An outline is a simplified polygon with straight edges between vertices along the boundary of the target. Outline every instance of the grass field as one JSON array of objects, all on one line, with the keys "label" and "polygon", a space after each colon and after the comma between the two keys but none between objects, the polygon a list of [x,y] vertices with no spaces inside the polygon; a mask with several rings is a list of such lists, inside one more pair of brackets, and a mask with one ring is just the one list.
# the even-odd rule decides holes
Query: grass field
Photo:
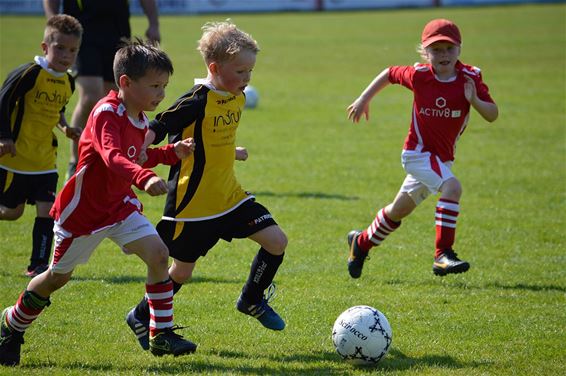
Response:
[{"label": "grass field", "polygon": [[[565,252],[566,122],[566,4],[534,6],[390,10],[373,12],[209,15],[161,18],[163,45],[176,67],[162,110],[206,73],[195,47],[204,21],[230,18],[257,39],[262,47],[252,83],[260,92],[260,106],[243,114],[238,143],[249,148],[250,160],[237,164],[237,174],[245,189],[255,192],[259,201],[267,206],[290,238],[286,258],[277,276],[278,294],[273,305],[287,321],[285,332],[264,331],[254,319],[239,314],[233,307],[257,249],[249,240],[219,244],[197,267],[194,280],[176,296],[175,322],[189,327],[181,333],[200,345],[195,355],[179,358],[155,358],[141,350],[122,318],[142,295],[145,269],[137,258],[124,256],[114,244],[105,241],[88,264],[77,269],[72,282],[52,296],[52,304],[27,332],[20,368],[0,368],[0,375],[230,374],[237,375],[566,375],[566,256]],[[378,209],[392,200],[404,176],[398,157],[410,120],[411,93],[402,87],[390,87],[373,100],[370,122],[352,126],[346,119],[345,108],[384,66],[417,62],[416,48],[423,25],[436,16],[453,19],[463,32],[462,61],[479,66],[501,111],[495,124],[486,124],[476,112],[459,144],[455,172],[464,186],[456,249],[473,266],[467,274],[438,278],[431,273],[434,238],[434,199],[427,200],[381,248],[373,250],[361,280],[351,280],[346,272],[347,231],[367,226]],[[332,323],[344,309],[359,304],[373,305],[386,314],[393,329],[393,346],[387,357],[374,368],[355,368],[337,358],[330,339]],[[21,274],[30,256],[31,232],[35,208],[27,207],[24,217],[16,222],[0,222],[0,307],[12,305],[29,280]],[[0,75],[40,53],[39,45],[44,20],[40,17],[0,17]],[[155,224],[160,218],[164,197],[152,198],[140,192],[148,216]],[[62,175],[67,161],[67,144],[61,140],[59,165]],[[145,19],[133,18],[134,33],[143,34]],[[157,169],[165,177],[166,168]]]}]

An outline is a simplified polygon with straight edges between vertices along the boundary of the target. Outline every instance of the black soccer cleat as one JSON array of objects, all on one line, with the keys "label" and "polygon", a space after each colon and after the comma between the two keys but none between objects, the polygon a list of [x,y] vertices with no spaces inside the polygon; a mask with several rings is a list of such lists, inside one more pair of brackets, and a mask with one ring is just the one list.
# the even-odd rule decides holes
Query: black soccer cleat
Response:
[{"label": "black soccer cleat", "polygon": [[456,274],[466,272],[470,267],[469,263],[458,258],[456,253],[451,249],[445,249],[440,256],[435,258],[433,265],[433,272],[435,275],[442,276],[449,274]]},{"label": "black soccer cleat", "polygon": [[135,307],[126,315],[126,321],[131,330],[135,334],[138,341],[143,350],[147,350],[150,348],[149,343],[149,320],[141,320],[136,317],[135,312]]},{"label": "black soccer cleat", "polygon": [[175,326],[170,328],[165,329],[149,339],[149,348],[151,353],[156,356],[169,355],[178,356],[193,353],[197,350],[197,345],[190,341],[184,339],[181,335],[174,333],[174,330],[183,329],[180,327]]},{"label": "black soccer cleat", "polygon": [[350,250],[349,252],[348,265],[348,269],[349,273],[352,278],[360,278],[362,271],[364,262],[368,256],[368,252],[365,252],[360,249],[357,243],[357,240],[361,232],[356,230],[353,230],[348,233],[348,237],[347,237]]},{"label": "black soccer cleat", "polygon": [[0,365],[9,366],[17,366],[20,362],[21,345],[24,343],[23,332],[20,332],[10,329],[5,318],[10,307],[8,307],[2,312],[0,326]]}]

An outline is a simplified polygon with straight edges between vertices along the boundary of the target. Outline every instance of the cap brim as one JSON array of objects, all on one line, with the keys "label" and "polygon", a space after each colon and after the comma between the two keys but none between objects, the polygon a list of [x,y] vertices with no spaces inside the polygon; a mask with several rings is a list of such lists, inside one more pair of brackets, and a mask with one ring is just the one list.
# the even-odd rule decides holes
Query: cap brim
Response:
[{"label": "cap brim", "polygon": [[445,36],[436,36],[426,40],[426,41],[422,43],[422,46],[426,48],[427,47],[436,42],[442,41],[447,42],[449,42],[455,45],[460,46],[460,42],[452,38]]}]

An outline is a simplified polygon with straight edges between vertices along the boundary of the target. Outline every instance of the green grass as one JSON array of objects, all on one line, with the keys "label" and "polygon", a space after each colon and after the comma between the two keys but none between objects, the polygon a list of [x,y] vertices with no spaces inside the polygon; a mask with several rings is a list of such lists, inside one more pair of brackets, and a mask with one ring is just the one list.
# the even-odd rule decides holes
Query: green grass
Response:
[{"label": "green grass", "polygon": [[[260,107],[244,113],[237,144],[249,147],[250,160],[237,164],[238,178],[270,209],[290,239],[287,254],[276,280],[279,293],[273,305],[289,323],[281,334],[264,330],[255,321],[236,312],[234,305],[257,247],[248,240],[220,244],[198,264],[193,282],[183,288],[175,300],[176,323],[189,326],[182,333],[200,345],[195,355],[179,358],[155,358],[141,351],[122,318],[142,296],[145,268],[137,258],[123,256],[115,245],[105,241],[88,264],[77,269],[73,281],[52,297],[53,303],[28,331],[19,369],[0,368],[0,374],[40,375],[186,374],[283,375],[557,375],[566,373],[566,323],[565,189],[566,185],[565,80],[566,5],[392,10],[371,12],[234,15],[211,15],[161,18],[163,45],[174,61],[176,70],[161,110],[206,73],[195,47],[203,22],[231,17],[241,28],[253,34],[262,47],[252,83],[260,92]],[[430,273],[434,239],[434,199],[427,200],[381,248],[373,251],[360,280],[352,280],[347,276],[345,235],[350,229],[367,226],[378,209],[392,200],[404,176],[398,159],[410,118],[411,93],[402,87],[389,87],[372,102],[370,122],[352,126],[346,119],[345,108],[381,69],[392,64],[411,64],[419,58],[414,50],[425,22],[438,16],[453,19],[463,31],[462,61],[479,66],[500,108],[500,119],[488,125],[475,112],[458,148],[455,172],[464,186],[456,249],[473,266],[467,274],[438,278]],[[393,328],[393,346],[387,357],[375,368],[355,368],[339,360],[329,339],[333,321],[344,309],[357,304],[373,305],[386,314]],[[29,206],[20,221],[0,223],[0,307],[12,305],[29,280],[21,275],[29,257],[34,208]],[[40,17],[1,17],[0,22],[0,76],[37,54],[44,20]],[[164,199],[139,194],[153,223],[159,219]],[[133,18],[134,31],[141,35],[146,24],[144,18]],[[59,164],[63,174],[68,151],[62,141]],[[166,168],[157,169],[165,177]]]}]

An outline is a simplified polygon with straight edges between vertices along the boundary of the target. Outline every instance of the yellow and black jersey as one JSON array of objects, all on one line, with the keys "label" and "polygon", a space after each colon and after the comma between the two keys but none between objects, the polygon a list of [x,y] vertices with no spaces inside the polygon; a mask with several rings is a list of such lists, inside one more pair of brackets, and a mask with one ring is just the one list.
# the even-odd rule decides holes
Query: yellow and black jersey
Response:
[{"label": "yellow and black jersey", "polygon": [[56,172],[56,158],[57,140],[53,131],[60,119],[60,114],[65,111],[65,107],[74,90],[74,80],[70,74],[56,72],[48,68],[45,59],[37,56],[35,62],[25,64],[17,68],[9,74],[0,91],[0,138],[10,138],[14,141],[16,148],[16,156],[6,155],[0,157],[0,167],[18,173],[30,174]]},{"label": "yellow and black jersey", "polygon": [[236,179],[234,170],[236,133],[245,101],[244,94],[237,95],[213,89],[209,84],[197,83],[191,90],[183,95],[167,110],[157,115],[149,127],[157,134],[154,143],[159,143],[168,133],[170,144],[189,137],[194,138],[196,147],[192,155],[171,167],[169,178],[169,189],[163,219],[182,221],[204,220],[221,216],[229,212],[251,197],[242,188]]}]

